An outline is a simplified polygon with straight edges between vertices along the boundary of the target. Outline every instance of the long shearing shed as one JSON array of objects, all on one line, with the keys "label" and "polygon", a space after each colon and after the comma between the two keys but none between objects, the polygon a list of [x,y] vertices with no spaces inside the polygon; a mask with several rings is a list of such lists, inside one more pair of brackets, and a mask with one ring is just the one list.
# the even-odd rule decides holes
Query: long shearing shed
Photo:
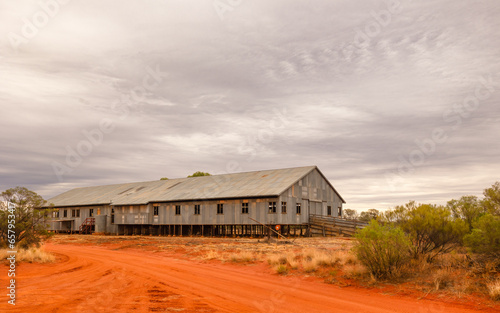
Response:
[{"label": "long shearing shed", "polygon": [[263,235],[268,231],[267,226],[279,229],[280,232],[302,234],[309,222],[310,215],[319,215],[336,217],[341,216],[344,200],[316,166],[303,167],[185,178],[78,188],[68,191],[48,200],[54,209],[50,224],[50,229],[59,232],[73,232],[88,233],[95,232],[125,235],[136,234],[169,235]]}]

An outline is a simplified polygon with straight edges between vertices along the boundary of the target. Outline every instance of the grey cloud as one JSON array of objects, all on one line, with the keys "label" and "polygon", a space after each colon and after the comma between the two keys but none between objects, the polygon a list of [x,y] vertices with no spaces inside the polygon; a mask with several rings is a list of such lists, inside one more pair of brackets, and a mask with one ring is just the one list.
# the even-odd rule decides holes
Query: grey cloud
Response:
[{"label": "grey cloud", "polygon": [[[405,2],[401,12],[390,17],[390,22],[364,44],[355,42],[388,6],[386,1],[320,1],[312,3],[304,1],[243,2],[221,20],[209,2],[178,1],[152,5],[127,1],[94,4],[73,2],[62,9],[39,34],[15,52],[5,38],[1,40],[0,132],[1,190],[23,184],[49,197],[73,187],[186,176],[197,170],[226,173],[235,161],[243,171],[316,164],[336,186],[352,208],[386,208],[411,200],[442,202],[465,193],[477,193],[497,179],[499,147],[498,143],[500,86],[499,42],[494,31],[500,26],[497,18],[500,7],[494,0],[475,3],[457,3],[453,1],[433,1]],[[86,138],[83,131],[95,130],[103,119],[111,120],[115,128],[60,182],[51,165],[54,161],[66,165],[67,147],[74,149]],[[415,141],[430,138],[435,128],[443,128],[449,137],[408,174],[402,175],[394,187],[385,176],[398,171],[401,160],[420,148]],[[23,21],[12,16],[30,16],[38,6],[10,4],[0,14],[0,25],[4,32],[19,32]],[[474,94],[484,78],[493,80],[490,93],[466,118],[453,111],[447,120],[442,116]],[[124,107],[126,114],[112,106],[143,85],[149,67],[165,73],[158,85]]]}]

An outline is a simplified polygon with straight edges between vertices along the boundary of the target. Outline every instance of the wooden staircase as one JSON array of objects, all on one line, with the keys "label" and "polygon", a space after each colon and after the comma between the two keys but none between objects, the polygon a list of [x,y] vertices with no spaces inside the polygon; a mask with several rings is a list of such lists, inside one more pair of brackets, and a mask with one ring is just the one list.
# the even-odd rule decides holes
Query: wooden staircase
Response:
[{"label": "wooden staircase", "polygon": [[89,234],[94,230],[95,222],[95,218],[91,217],[87,218],[86,218],[84,222],[80,225],[79,230],[80,234]]},{"label": "wooden staircase", "polygon": [[311,236],[321,236],[325,237],[338,236],[346,236],[350,237],[353,236],[357,229],[361,229],[368,225],[368,223],[360,221],[355,220],[351,220],[335,217],[326,216],[318,215],[310,215],[309,220],[310,228],[310,232]]}]

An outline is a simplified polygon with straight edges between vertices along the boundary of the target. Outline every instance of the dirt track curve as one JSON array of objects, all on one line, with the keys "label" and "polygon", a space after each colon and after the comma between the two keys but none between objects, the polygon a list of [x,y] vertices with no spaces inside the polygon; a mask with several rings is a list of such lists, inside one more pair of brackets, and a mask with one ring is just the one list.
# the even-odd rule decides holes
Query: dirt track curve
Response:
[{"label": "dirt track curve", "polygon": [[[60,262],[53,264],[20,264],[17,270],[17,306],[8,305],[5,291],[0,296],[0,312],[171,312],[329,312],[358,312],[381,313],[389,312],[428,313],[478,312],[471,308],[428,300],[417,300],[380,294],[371,290],[355,288],[343,288],[318,282],[305,278],[283,277],[273,274],[263,265],[243,266],[182,260],[163,255],[133,250],[111,250],[100,247],[46,244],[45,249],[58,254]],[[1,267],[2,286],[6,283],[6,266]]]}]

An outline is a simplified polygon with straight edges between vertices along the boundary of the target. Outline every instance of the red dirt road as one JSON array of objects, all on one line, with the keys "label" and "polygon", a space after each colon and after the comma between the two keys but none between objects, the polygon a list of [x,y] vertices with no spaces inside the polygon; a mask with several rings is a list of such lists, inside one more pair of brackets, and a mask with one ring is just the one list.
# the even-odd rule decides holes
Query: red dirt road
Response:
[{"label": "red dirt road", "polygon": [[[59,262],[51,264],[19,264],[17,270],[17,300],[15,306],[7,304],[6,290],[7,266],[1,265],[1,279],[0,312],[173,312],[316,312],[359,312],[382,313],[391,312],[432,313],[478,312],[475,308],[427,300],[420,300],[380,294],[376,291],[358,288],[342,288],[305,278],[283,277],[271,273],[265,265],[232,265],[182,260],[152,252],[131,250],[111,250],[101,247],[47,244],[44,249],[58,254]],[[493,308],[481,312],[494,312]]]}]

